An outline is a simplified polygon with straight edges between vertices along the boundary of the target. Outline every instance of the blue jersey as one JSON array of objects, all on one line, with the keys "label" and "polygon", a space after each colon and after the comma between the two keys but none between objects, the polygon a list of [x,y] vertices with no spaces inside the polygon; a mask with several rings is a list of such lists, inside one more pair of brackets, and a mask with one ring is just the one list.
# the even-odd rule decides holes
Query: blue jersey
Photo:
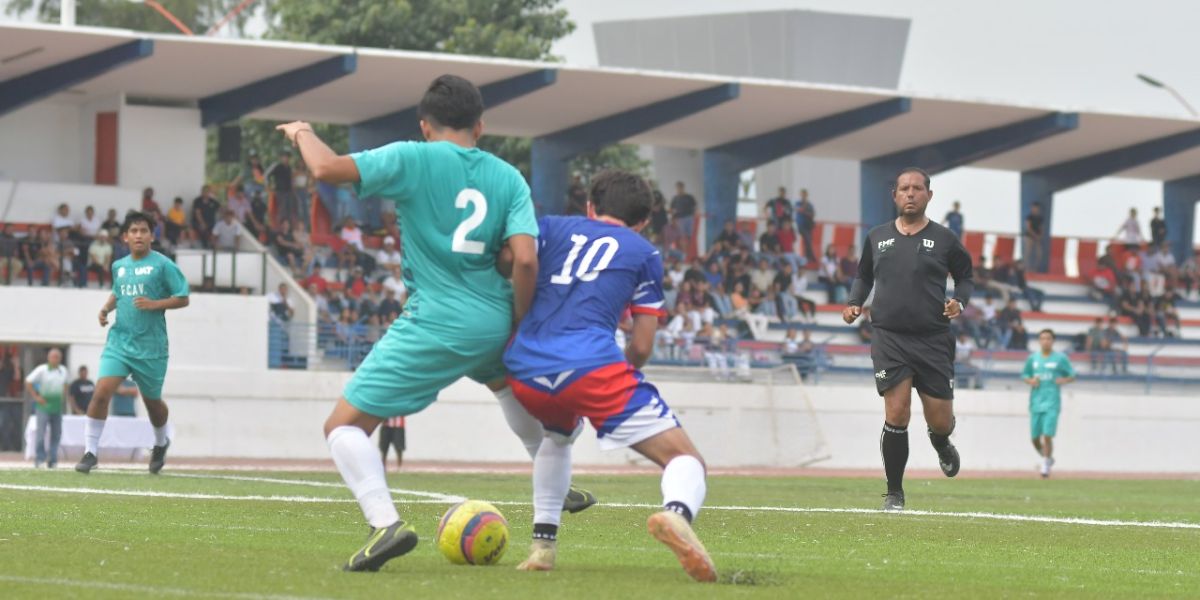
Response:
[{"label": "blue jersey", "polygon": [[535,296],[531,307],[505,355],[505,366],[515,378],[522,379],[625,362],[624,349],[617,347],[614,333],[626,308],[635,313],[663,315],[662,257],[657,249],[631,228],[581,217],[548,217],[539,219],[539,271]]}]

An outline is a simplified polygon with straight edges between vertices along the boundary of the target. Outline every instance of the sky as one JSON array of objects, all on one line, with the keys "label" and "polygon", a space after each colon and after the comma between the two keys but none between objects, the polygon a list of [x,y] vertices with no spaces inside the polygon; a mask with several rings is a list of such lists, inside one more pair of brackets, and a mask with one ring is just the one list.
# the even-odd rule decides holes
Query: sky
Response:
[{"label": "sky", "polygon": [[[1173,86],[1194,105],[1200,106],[1200,71],[1194,64],[1200,48],[1200,3],[1187,0],[1098,1],[1092,0],[737,0],[566,0],[562,3],[578,26],[574,33],[555,44],[553,51],[573,64],[597,65],[592,26],[594,22],[703,14],[793,9],[908,18],[912,23],[899,89],[908,92],[990,100],[1055,108],[1184,117],[1189,114],[1173,97],[1134,78],[1138,72],[1147,73]],[[1132,205],[1148,218],[1151,207],[1161,203],[1161,183],[1109,178],[1056,194],[1054,228],[1058,235],[1098,237],[1112,236]],[[1019,179],[1016,173],[975,169],[958,169],[934,178],[935,196],[943,200],[961,199],[968,221],[998,224],[986,230],[1004,233],[1015,230]],[[1069,214],[1095,214],[1091,219],[1065,218]]]}]

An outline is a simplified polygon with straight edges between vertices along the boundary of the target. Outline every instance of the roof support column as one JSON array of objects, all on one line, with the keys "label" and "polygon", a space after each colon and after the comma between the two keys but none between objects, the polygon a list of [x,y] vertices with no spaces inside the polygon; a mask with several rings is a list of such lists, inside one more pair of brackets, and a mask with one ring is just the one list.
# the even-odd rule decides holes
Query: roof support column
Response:
[{"label": "roof support column", "polygon": [[1181,264],[1194,252],[1196,206],[1200,199],[1200,175],[1164,182],[1164,219],[1167,224],[1167,239],[1177,263]]}]

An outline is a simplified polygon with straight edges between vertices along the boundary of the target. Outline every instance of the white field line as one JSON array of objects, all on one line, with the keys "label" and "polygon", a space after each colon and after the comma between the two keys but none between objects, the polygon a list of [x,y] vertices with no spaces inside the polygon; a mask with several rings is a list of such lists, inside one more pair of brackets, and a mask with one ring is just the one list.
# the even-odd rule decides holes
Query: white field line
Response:
[{"label": "white field line", "polygon": [[160,595],[193,597],[226,598],[240,600],[320,600],[316,597],[303,597],[283,595],[208,591],[134,584],[117,583],[89,580],[79,580],[64,578],[48,578],[4,575],[0,574],[0,582],[5,582],[55,587],[65,587],[82,588],[90,590],[108,590],[126,592],[147,596]]},{"label": "white field line", "polygon": [[[710,511],[757,512],[777,512],[799,514],[850,514],[937,517],[1023,522],[1111,527],[1129,527],[1200,530],[1200,523],[1185,522],[1137,521],[977,512],[905,510],[901,513],[887,513],[881,510],[856,508],[715,505],[703,507]],[[65,493],[213,500],[269,501],[308,503],[341,503],[354,502],[350,499],[291,496],[231,495],[86,488],[68,488],[0,483],[0,489]],[[612,508],[629,508],[650,509],[659,508],[658,504],[605,502],[597,506]],[[403,501],[409,504],[445,504],[450,500],[426,498]],[[315,482],[280,479],[263,479],[246,477],[245,480],[269,481],[305,485]],[[528,501],[489,501],[496,506],[530,506]]]},{"label": "white field line", "polygon": [[[339,483],[305,480],[253,477],[247,476],[213,475],[174,473],[168,473],[167,477],[201,479],[222,480],[295,485],[325,488],[330,488],[346,490],[345,484]],[[394,495],[413,496],[442,502],[455,503],[465,501],[466,497],[430,492],[394,488],[390,490]]]}]

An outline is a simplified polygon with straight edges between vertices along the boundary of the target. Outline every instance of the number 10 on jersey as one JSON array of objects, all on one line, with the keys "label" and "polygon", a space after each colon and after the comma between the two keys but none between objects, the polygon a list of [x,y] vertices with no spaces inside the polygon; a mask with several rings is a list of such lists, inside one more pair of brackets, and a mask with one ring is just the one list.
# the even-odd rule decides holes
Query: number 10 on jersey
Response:
[{"label": "number 10 on jersey", "polygon": [[[612,237],[607,236],[596,239],[588,248],[574,275],[570,273],[583,247],[588,244],[589,240],[588,236],[576,234],[571,236],[573,245],[566,258],[560,272],[550,277],[551,284],[570,285],[576,277],[581,281],[589,282],[595,280],[600,272],[608,267],[619,247],[617,240]],[[595,260],[599,254],[599,261]]]}]

